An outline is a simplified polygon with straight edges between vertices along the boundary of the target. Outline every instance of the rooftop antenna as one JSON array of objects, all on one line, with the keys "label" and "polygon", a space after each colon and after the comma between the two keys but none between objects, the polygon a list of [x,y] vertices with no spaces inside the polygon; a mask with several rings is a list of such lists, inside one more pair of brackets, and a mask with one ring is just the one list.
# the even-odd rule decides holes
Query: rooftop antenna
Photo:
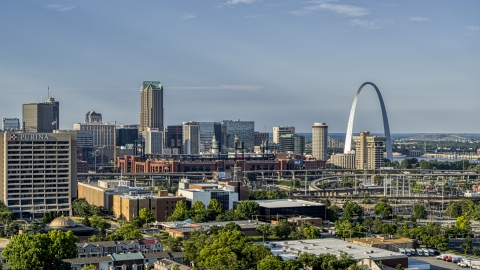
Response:
[{"label": "rooftop antenna", "polygon": [[48,98],[50,98],[49,85],[48,87]]}]

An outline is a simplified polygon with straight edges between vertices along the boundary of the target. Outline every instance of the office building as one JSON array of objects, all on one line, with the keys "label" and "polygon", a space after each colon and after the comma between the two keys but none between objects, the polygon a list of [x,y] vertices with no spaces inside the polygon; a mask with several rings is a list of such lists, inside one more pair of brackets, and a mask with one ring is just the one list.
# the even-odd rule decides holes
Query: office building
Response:
[{"label": "office building", "polygon": [[330,157],[330,163],[335,167],[333,168],[348,169],[355,169],[356,167],[355,157],[355,153],[356,152],[352,151],[351,152],[346,154],[342,153],[332,154]]},{"label": "office building", "polygon": [[306,137],[295,134],[286,134],[280,136],[278,146],[278,152],[281,153],[288,153],[303,154],[305,151],[305,138]]},{"label": "office building", "polygon": [[17,118],[3,118],[2,121],[2,130],[5,131],[19,131],[20,129],[20,120]]},{"label": "office building", "polygon": [[101,148],[114,148],[115,128],[115,124],[107,124],[95,122],[92,123],[78,123],[74,124],[74,130],[91,131],[92,133],[92,143],[94,147]]},{"label": "office building", "polygon": [[294,134],[295,132],[295,127],[293,126],[275,126],[277,127],[273,127],[273,143],[278,144],[279,142],[280,136],[290,134]]},{"label": "office building", "polygon": [[165,136],[164,152],[169,151],[169,154],[181,154],[183,153],[182,149],[183,139],[182,133],[183,135],[183,126],[181,125],[171,125],[173,126],[168,126],[165,130],[166,133]]},{"label": "office building", "polygon": [[144,81],[141,87],[140,92],[140,123],[139,132],[146,131],[147,128],[154,128],[163,129],[164,125],[163,93],[163,88],[162,84],[158,81]]},{"label": "office building", "polygon": [[366,131],[367,132],[360,132],[360,136],[354,136],[353,139],[355,143],[356,151],[355,149],[356,159],[356,169],[378,169],[382,166],[383,158],[385,150],[386,137],[374,136],[370,136],[370,132]]},{"label": "office building", "polygon": [[98,123],[102,123],[102,117],[101,113],[97,113],[94,111],[90,111],[86,114],[85,119],[85,123],[92,123],[96,122]]},{"label": "office building", "polygon": [[183,127],[182,138],[183,142],[182,145],[183,150],[183,154],[196,155],[200,154],[200,127],[198,122],[195,122],[191,121],[189,122],[183,122]]},{"label": "office building", "polygon": [[219,122],[198,122],[200,130],[200,153],[210,153],[210,147],[213,137],[215,136],[218,143],[218,139],[221,138],[221,123]]},{"label": "office building", "polygon": [[145,146],[145,154],[161,155],[163,152],[163,130],[164,129],[160,130],[157,128],[147,128],[146,130],[142,132],[142,135]]},{"label": "office building", "polygon": [[268,144],[269,138],[269,133],[267,132],[254,132],[254,146],[265,146]]},{"label": "office building", "polygon": [[59,102],[54,100],[54,98],[50,97],[43,103],[37,103],[23,104],[22,109],[22,124],[23,132],[28,133],[40,133],[44,132],[49,133],[54,131],[52,130],[58,129],[60,121],[59,116]]},{"label": "office building", "polygon": [[233,201],[239,201],[239,193],[235,191],[235,186],[214,184],[215,183],[190,183],[188,179],[182,179],[179,184],[179,188],[177,194],[186,198],[188,202],[192,205],[198,200],[202,202],[207,207],[211,199],[216,199],[223,206],[223,210],[233,209]]},{"label": "office building", "polygon": [[136,140],[138,143],[139,135],[138,130],[138,126],[132,125],[134,126],[122,126],[116,130],[116,137],[117,135],[116,142],[116,146],[124,147],[127,145],[134,145]]},{"label": "office building", "polygon": [[223,120],[221,124],[222,133],[221,142],[222,144],[221,149],[222,153],[234,152],[235,147],[235,139],[237,139],[237,151],[243,142],[244,149],[238,151],[252,152],[254,149],[254,121],[240,121],[239,119],[235,121],[229,120]]},{"label": "office building", "polygon": [[[286,219],[299,216],[306,216],[316,218],[320,218],[326,221],[326,208],[325,204],[302,200],[293,199],[278,199],[274,200],[252,200],[258,203],[260,212],[258,219],[265,222],[270,222],[274,220]],[[235,202],[235,208],[239,203],[240,202]]]},{"label": "office building", "polygon": [[0,158],[0,199],[4,201],[7,207],[11,209],[16,218],[41,217],[46,211],[58,211],[71,216],[71,200],[77,196],[77,140],[75,132],[65,132],[59,133],[19,133],[5,132],[0,135],[0,148],[2,152]]},{"label": "office building", "polygon": [[312,156],[318,159],[323,160],[327,160],[328,158],[327,154],[328,132],[328,126],[324,123],[315,123],[312,127]]}]

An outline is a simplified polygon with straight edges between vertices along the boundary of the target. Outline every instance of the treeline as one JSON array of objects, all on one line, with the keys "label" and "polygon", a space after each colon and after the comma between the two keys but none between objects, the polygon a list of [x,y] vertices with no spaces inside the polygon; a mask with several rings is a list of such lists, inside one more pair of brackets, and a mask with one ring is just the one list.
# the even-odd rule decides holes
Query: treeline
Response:
[{"label": "treeline", "polygon": [[468,160],[446,161],[439,161],[435,159],[427,161],[425,160],[420,160],[420,161],[416,158],[404,158],[401,162],[395,161],[391,162],[385,158],[384,163],[384,167],[392,167],[402,169],[416,169],[414,168],[433,170],[433,169],[440,170],[479,170],[478,163],[472,162]]},{"label": "treeline", "polygon": [[171,252],[183,250],[185,253],[185,259],[195,265],[195,268],[201,270],[205,269],[218,270],[222,269],[239,270],[251,269],[264,270],[278,269],[279,270],[296,270],[307,266],[314,270],[358,269],[355,265],[355,260],[349,256],[343,255],[338,258],[334,255],[328,254],[323,254],[319,256],[304,253],[295,259],[284,261],[278,256],[273,255],[269,248],[263,245],[254,243],[245,236],[241,231],[239,226],[234,223],[229,223],[224,227],[216,226],[210,227],[208,231],[202,230],[192,232],[188,240],[183,240],[180,238],[170,238],[163,241],[164,249]]},{"label": "treeline", "polygon": [[250,191],[249,192],[249,200],[254,200],[273,199],[284,199],[288,198],[288,197],[285,191],[281,190],[273,190],[269,191],[263,190],[252,190]]},{"label": "treeline", "polygon": [[188,207],[184,200],[177,201],[175,209],[171,216],[168,217],[168,221],[182,221],[190,218],[192,221],[197,223],[213,221],[223,221],[246,220],[254,218],[254,216],[258,216],[260,212],[258,203],[251,201],[243,201],[239,204],[237,206],[235,210],[231,209],[225,211],[222,204],[215,199],[211,199],[207,207],[199,200],[195,201],[191,207]]}]

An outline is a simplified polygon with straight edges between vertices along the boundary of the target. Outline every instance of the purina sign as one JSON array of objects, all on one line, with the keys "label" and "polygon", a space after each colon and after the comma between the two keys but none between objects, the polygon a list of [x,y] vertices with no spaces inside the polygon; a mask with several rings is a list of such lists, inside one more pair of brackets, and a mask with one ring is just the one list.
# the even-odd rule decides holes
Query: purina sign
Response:
[{"label": "purina sign", "polygon": [[49,140],[49,136],[46,134],[27,134],[17,133],[14,133],[10,134],[10,140],[15,141],[44,141]]}]

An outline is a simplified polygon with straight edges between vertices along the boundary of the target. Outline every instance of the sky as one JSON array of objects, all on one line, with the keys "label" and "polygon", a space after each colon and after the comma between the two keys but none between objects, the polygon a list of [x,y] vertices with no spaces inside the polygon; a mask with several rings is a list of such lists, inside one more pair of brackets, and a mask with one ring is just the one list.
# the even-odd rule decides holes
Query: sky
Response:
[{"label": "sky", "polygon": [[[345,132],[353,99],[360,85],[365,82],[375,82],[383,96],[392,133],[480,133],[478,125],[480,87],[480,0],[454,1],[430,0],[421,1],[237,0],[142,0],[136,1],[114,0],[53,1],[33,0],[0,1],[0,118],[22,118],[22,104],[46,100],[48,93],[60,102],[60,129],[72,129],[74,123],[83,122],[86,112],[93,110],[102,114],[104,122],[116,121],[120,124],[139,124],[139,92],[142,81],[160,81],[164,88],[165,125],[176,125],[186,121],[254,120],[256,131],[272,131],[272,126],[291,125],[299,132],[310,132],[313,122],[326,122],[330,132]],[[372,86],[365,86],[358,100],[353,131],[383,132],[382,116],[377,96]]]}]

